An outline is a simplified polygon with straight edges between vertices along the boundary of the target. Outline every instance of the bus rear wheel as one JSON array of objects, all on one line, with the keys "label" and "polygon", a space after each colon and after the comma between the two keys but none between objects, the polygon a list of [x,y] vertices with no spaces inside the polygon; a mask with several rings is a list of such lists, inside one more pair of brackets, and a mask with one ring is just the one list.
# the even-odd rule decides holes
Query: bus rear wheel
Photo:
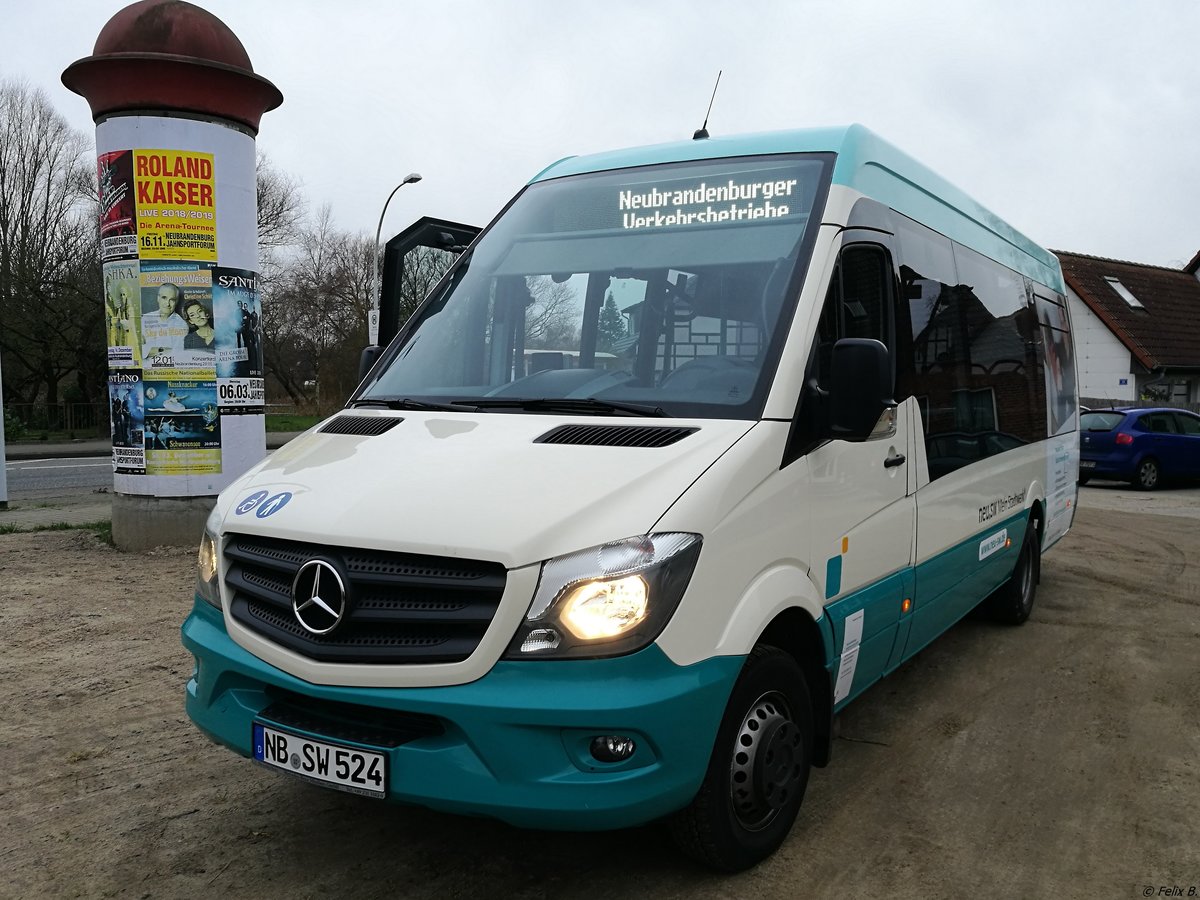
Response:
[{"label": "bus rear wheel", "polygon": [[1037,585],[1040,578],[1040,543],[1037,518],[1032,515],[1028,521],[1021,547],[1012,576],[985,601],[987,610],[993,619],[1005,624],[1020,625],[1028,619],[1035,601]]},{"label": "bus rear wheel", "polygon": [[693,802],[673,818],[671,828],[676,843],[687,855],[720,872],[742,871],[770,856],[783,842],[797,816],[808,781],[813,750],[813,721],[811,701],[802,671],[792,655],[769,645],[759,645],[751,652],[734,687],[721,722],[705,779]]}]

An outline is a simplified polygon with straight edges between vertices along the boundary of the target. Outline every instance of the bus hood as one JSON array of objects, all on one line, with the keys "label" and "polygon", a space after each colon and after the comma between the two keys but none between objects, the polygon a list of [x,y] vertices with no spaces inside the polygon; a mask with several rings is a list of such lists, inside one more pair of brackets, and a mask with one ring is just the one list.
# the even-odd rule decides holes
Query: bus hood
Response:
[{"label": "bus hood", "polygon": [[[497,561],[512,569],[583,548],[647,532],[701,473],[751,429],[753,422],[730,420],[638,420],[497,413],[465,414],[405,412],[402,416],[371,411],[353,415],[369,427],[389,418],[398,423],[377,435],[322,433],[329,422],[290,441],[222,493],[218,506],[222,532],[253,533],[295,541]],[[654,429],[665,446],[599,446],[592,444],[543,442],[539,439],[562,424],[595,429]],[[687,432],[667,444],[671,430]]]}]

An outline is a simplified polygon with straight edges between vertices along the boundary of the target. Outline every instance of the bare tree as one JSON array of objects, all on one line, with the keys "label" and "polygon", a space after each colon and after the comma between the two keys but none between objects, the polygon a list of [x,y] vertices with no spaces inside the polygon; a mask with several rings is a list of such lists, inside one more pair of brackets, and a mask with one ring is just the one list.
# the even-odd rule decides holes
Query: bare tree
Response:
[{"label": "bare tree", "polygon": [[263,249],[277,248],[292,244],[298,239],[305,215],[306,202],[298,179],[275,168],[266,154],[259,151],[256,162],[257,227],[259,246]]},{"label": "bare tree", "polygon": [[264,306],[266,361],[269,370],[296,403],[310,397],[306,384],[311,382],[320,395],[313,397],[323,406],[343,400],[357,383],[358,355],[367,340],[367,317],[372,280],[372,250],[370,237],[337,230],[330,209],[326,204],[311,223],[301,229],[297,247],[282,266]]},{"label": "bare tree", "polygon": [[526,312],[525,325],[525,347],[533,349],[572,349],[578,346],[579,336],[577,326],[580,317],[579,300],[570,282],[556,282],[549,276],[526,277],[526,284],[533,300]]},{"label": "bare tree", "polygon": [[95,197],[95,173],[87,140],[53,108],[44,92],[20,81],[0,81],[0,348],[6,361],[6,387],[18,402],[58,402],[60,383],[74,374],[82,388],[104,370],[106,355],[101,304],[96,302],[100,280]]},{"label": "bare tree", "polygon": [[457,253],[431,247],[419,246],[410,250],[404,257],[400,289],[398,323],[402,326],[411,316],[457,258]]}]

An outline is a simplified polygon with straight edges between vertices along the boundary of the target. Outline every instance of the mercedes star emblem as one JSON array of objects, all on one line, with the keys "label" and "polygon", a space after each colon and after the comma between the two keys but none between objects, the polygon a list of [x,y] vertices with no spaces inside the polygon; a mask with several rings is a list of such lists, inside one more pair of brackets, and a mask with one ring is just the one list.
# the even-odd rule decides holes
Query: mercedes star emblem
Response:
[{"label": "mercedes star emblem", "polygon": [[305,563],[297,573],[292,586],[292,603],[294,615],[301,626],[314,635],[323,635],[332,631],[342,621],[347,609],[346,591],[338,571],[328,562],[314,559]]}]

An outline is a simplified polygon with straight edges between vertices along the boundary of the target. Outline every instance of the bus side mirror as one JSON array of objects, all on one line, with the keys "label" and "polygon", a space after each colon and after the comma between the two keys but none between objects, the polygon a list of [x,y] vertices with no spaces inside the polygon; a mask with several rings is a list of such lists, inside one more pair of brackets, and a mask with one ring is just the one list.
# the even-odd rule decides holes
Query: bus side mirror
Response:
[{"label": "bus side mirror", "polygon": [[360,356],[359,373],[359,383],[363,380],[379,358],[382,352],[383,348],[377,345],[372,345],[364,348]]},{"label": "bus side mirror", "polygon": [[830,371],[828,403],[830,438],[852,441],[865,441],[872,433],[886,409],[896,406],[893,396],[893,381],[888,350],[879,340],[846,338],[838,341],[833,347]]}]

